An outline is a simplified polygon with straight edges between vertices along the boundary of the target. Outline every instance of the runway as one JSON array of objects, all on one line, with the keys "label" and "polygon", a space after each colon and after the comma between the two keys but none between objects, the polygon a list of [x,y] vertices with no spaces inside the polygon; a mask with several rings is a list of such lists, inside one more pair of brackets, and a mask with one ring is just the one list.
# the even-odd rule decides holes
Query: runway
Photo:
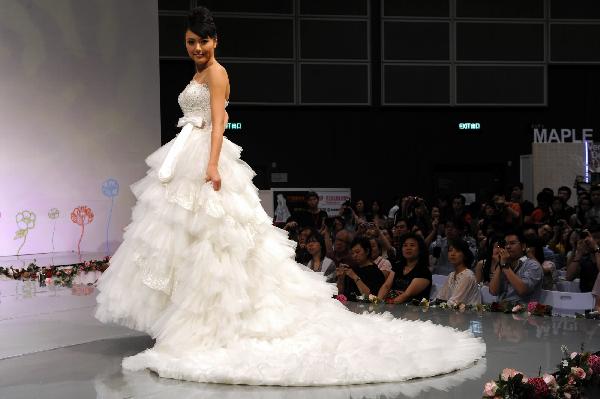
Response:
[{"label": "runway", "polygon": [[[405,382],[356,386],[299,388],[234,386],[196,383],[163,379],[150,372],[133,373],[121,371],[120,363],[122,358],[153,346],[153,341],[148,336],[117,326],[106,326],[93,319],[96,291],[91,286],[87,291],[79,287],[39,287],[38,282],[6,280],[0,282],[0,398],[174,398],[238,397],[263,398],[418,398],[480,398],[484,382],[495,378],[504,367],[512,367],[534,376],[541,366],[542,371],[553,371],[561,356],[560,347],[565,344],[572,350],[578,350],[582,344],[589,350],[599,350],[600,321],[568,317],[548,317],[526,316],[496,313],[459,312],[440,309],[425,309],[410,305],[375,305],[350,303],[349,308],[355,312],[372,311],[379,312],[388,311],[397,317],[426,320],[464,330],[470,329],[474,334],[483,338],[487,345],[487,357],[471,368],[440,377]],[[67,255],[62,261],[71,262]]]}]

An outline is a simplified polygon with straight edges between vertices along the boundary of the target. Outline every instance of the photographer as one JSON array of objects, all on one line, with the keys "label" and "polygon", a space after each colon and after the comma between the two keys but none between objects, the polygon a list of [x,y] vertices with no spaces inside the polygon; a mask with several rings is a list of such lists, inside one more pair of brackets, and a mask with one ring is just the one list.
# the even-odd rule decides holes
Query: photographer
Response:
[{"label": "photographer", "polygon": [[541,265],[536,260],[525,257],[525,247],[524,240],[521,234],[509,232],[504,236],[504,242],[499,243],[499,263],[493,271],[493,276],[489,284],[490,293],[499,297],[499,300],[511,301],[515,302],[526,303],[539,300],[541,293],[541,289],[543,274]]},{"label": "photographer", "polygon": [[350,246],[351,250],[352,258],[356,266],[352,267],[347,264],[339,264],[336,270],[338,293],[344,295],[351,300],[355,300],[357,296],[363,295],[368,296],[369,294],[378,295],[381,288],[385,281],[385,277],[383,273],[371,260],[371,245],[368,239],[364,238],[356,238]]},{"label": "photographer", "polygon": [[347,199],[342,205],[339,211],[338,216],[342,218],[344,222],[344,229],[345,229],[351,232],[355,232],[358,224],[358,219],[356,214],[354,210],[351,205],[351,201]]}]

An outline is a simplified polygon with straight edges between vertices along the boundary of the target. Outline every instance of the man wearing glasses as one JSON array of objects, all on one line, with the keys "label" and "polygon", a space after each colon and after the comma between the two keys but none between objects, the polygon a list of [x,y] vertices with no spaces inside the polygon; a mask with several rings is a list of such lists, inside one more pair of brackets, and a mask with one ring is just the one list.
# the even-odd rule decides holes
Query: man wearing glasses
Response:
[{"label": "man wearing glasses", "polygon": [[489,286],[491,295],[497,295],[499,300],[511,301],[525,303],[532,301],[538,301],[540,297],[543,275],[542,267],[536,260],[525,257],[525,247],[521,235],[517,233],[511,232],[505,235],[505,243],[499,242],[500,247],[499,254],[499,261]]}]

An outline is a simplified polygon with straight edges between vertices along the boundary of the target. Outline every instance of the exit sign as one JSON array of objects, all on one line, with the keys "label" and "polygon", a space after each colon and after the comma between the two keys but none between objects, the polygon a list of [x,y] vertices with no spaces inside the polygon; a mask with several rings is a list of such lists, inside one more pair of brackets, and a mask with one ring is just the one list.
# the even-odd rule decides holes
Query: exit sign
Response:
[{"label": "exit sign", "polygon": [[458,128],[461,130],[480,130],[481,128],[481,124],[477,122],[462,122],[458,123]]}]

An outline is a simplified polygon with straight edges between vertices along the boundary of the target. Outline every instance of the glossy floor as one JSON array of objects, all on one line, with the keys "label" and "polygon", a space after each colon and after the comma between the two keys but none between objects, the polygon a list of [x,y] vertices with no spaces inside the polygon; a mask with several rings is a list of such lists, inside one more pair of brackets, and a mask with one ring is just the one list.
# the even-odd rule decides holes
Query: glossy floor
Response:
[{"label": "glossy floor", "polygon": [[525,317],[494,313],[459,312],[437,309],[426,310],[413,306],[374,306],[351,304],[350,309],[360,313],[365,310],[390,311],[397,317],[426,320],[464,330],[468,329],[485,340],[487,347],[487,358],[472,367],[444,376],[401,383],[375,384],[356,386],[299,388],[235,386],[193,383],[160,378],[150,372],[131,373],[122,371],[120,365],[121,359],[151,346],[154,342],[148,337],[117,326],[104,326],[92,318],[95,292],[61,288],[55,289],[35,288],[31,284],[2,281],[0,287],[3,292],[0,310],[0,398],[219,398],[387,398],[479,398],[485,381],[495,378],[503,367],[514,367],[530,374],[537,374],[539,368],[553,371],[560,358],[560,346],[565,345],[576,351],[582,344],[589,349],[600,350],[600,322],[566,317],[542,318],[533,316]]}]

